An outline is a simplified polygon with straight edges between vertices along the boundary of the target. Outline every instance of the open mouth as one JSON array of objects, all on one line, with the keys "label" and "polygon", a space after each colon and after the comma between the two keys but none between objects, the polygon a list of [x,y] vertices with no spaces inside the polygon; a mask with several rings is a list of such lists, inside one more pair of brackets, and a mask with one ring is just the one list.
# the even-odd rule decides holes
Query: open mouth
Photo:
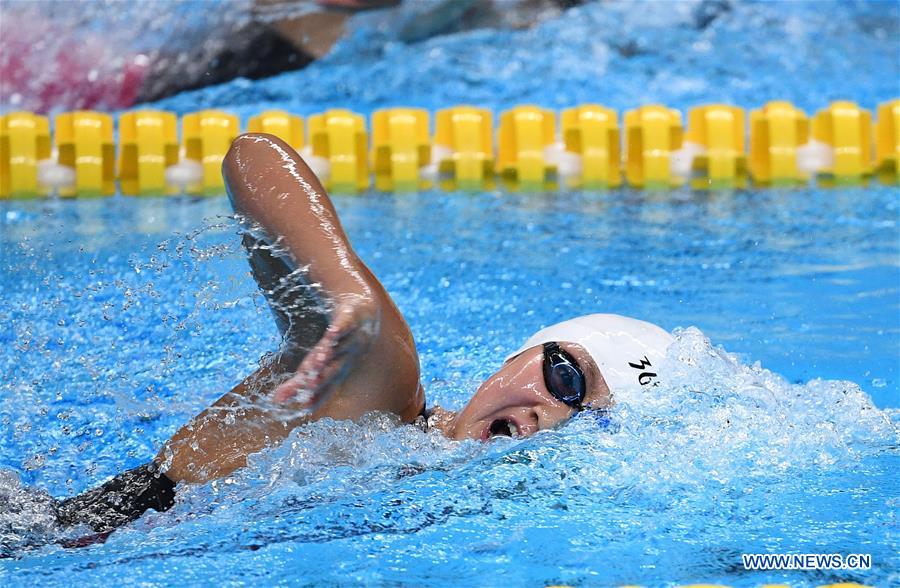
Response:
[{"label": "open mouth", "polygon": [[503,436],[512,437],[517,437],[518,431],[517,426],[511,420],[500,418],[493,421],[488,429],[489,433],[489,437]]}]

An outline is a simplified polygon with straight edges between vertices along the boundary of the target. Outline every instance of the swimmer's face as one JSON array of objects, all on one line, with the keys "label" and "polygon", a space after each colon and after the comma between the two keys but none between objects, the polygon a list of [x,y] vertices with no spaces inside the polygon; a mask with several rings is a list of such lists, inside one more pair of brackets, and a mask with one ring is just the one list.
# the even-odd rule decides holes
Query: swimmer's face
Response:
[{"label": "swimmer's face", "polygon": [[[545,356],[543,346],[539,345],[528,349],[507,361],[502,367],[482,384],[468,404],[456,417],[450,427],[450,437],[457,439],[467,438],[485,440],[496,435],[506,435],[516,437],[527,437],[541,430],[559,426],[573,416],[576,410],[555,397],[548,389],[544,373]],[[608,408],[611,403],[610,392],[595,363],[583,347],[574,343],[559,342],[559,346],[565,354],[575,361],[585,380],[585,394],[583,404],[596,409]]]}]

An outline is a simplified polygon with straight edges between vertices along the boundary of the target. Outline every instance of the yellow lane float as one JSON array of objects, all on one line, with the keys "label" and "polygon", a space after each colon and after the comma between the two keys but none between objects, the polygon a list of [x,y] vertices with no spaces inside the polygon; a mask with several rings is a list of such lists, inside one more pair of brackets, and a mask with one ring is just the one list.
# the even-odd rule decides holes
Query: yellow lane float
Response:
[{"label": "yellow lane float", "polygon": [[809,141],[809,120],[805,113],[789,102],[781,101],[770,101],[763,108],[751,111],[750,124],[750,172],[755,184],[765,186],[779,186],[800,184],[807,181],[808,177],[798,166],[798,150]]},{"label": "yellow lane float", "polygon": [[394,108],[374,112],[372,116],[372,158],[376,189],[382,191],[405,192],[428,188],[428,182],[421,178],[420,169],[430,164],[431,156],[431,147],[429,133],[429,113],[423,109]]},{"label": "yellow lane float", "polygon": [[496,166],[497,172],[510,188],[529,191],[551,188],[555,180],[556,168],[546,159],[545,150],[553,146],[556,140],[555,117],[553,111],[530,105],[516,107],[501,114],[498,135],[499,148]]},{"label": "yellow lane float", "polygon": [[812,134],[814,139],[828,146],[832,153],[831,162],[819,171],[819,180],[824,185],[852,185],[864,183],[872,173],[872,152],[871,113],[848,101],[836,101],[816,114],[813,120]]},{"label": "yellow lane float", "polygon": [[202,174],[199,181],[189,183],[186,187],[187,192],[193,194],[216,194],[224,192],[224,183],[221,172],[221,164],[231,144],[240,132],[239,120],[235,115],[218,110],[204,110],[185,115],[182,119],[182,136],[184,144],[184,158],[199,163],[202,167]]},{"label": "yellow lane float", "polygon": [[694,108],[689,111],[689,120],[685,141],[698,145],[702,150],[693,158],[691,186],[696,189],[743,188],[747,183],[747,163],[744,142],[745,113],[743,109],[731,105],[713,104]]},{"label": "yellow lane float", "polygon": [[620,161],[620,138],[616,111],[599,105],[588,104],[564,110],[561,116],[562,135],[566,150],[576,154],[581,158],[581,172],[570,181],[570,186],[590,189],[603,189],[617,187],[622,184]]},{"label": "yellow lane float", "polygon": [[368,141],[364,119],[361,115],[342,109],[333,109],[320,114],[313,115],[308,118],[309,134],[312,155],[320,159],[326,164],[324,168],[316,170],[327,189],[334,192],[354,193],[366,190],[369,186],[368,153]]},{"label": "yellow lane float", "polygon": [[115,194],[115,146],[113,138],[113,121],[109,114],[91,111],[76,111],[57,115],[55,119],[55,143],[58,151],[57,160],[60,165],[74,170],[74,183],[60,187],[59,192],[60,196],[109,196]]},{"label": "yellow lane float", "polygon": [[178,163],[179,147],[177,132],[177,120],[174,113],[150,110],[140,110],[122,114],[119,119],[119,143],[120,147],[118,173],[121,192],[127,195],[146,195],[171,194],[177,190],[166,181],[166,169]]},{"label": "yellow lane float", "polygon": [[46,117],[26,112],[12,112],[0,117],[0,198],[17,197],[15,198],[42,196],[48,193],[47,187],[39,183],[38,163],[51,157],[51,146],[49,128],[49,121]]},{"label": "yellow lane float", "polygon": [[682,184],[683,180],[672,173],[672,154],[681,149],[683,141],[683,130],[680,112],[660,105],[648,105],[625,112],[625,130],[626,177],[629,184],[637,188],[666,189]]},{"label": "yellow lane float", "polygon": [[493,116],[489,110],[469,106],[458,106],[437,111],[434,146],[442,188],[450,190],[473,190],[488,189],[493,186],[494,152],[493,137]]},{"label": "yellow lane float", "polygon": [[[874,174],[886,185],[900,184],[900,99],[880,104],[874,126],[871,113],[850,101],[836,101],[811,118],[787,101],[772,101],[750,113],[749,137],[744,127],[745,111],[735,106],[714,104],[691,108],[685,132],[680,111],[659,105],[645,105],[624,113],[621,134],[616,111],[597,104],[584,104],[562,110],[557,134],[556,112],[528,104],[502,112],[496,130],[490,110],[462,105],[436,111],[434,133],[429,136],[430,112],[413,108],[388,108],[371,114],[371,145],[364,115],[335,108],[304,119],[284,110],[268,110],[248,118],[246,130],[276,135],[298,150],[329,191],[355,193],[368,190],[372,173],[377,190],[395,192],[425,190],[436,184],[443,190],[491,191],[498,176],[510,190],[540,191],[562,187],[595,190],[617,188],[624,180],[635,189],[671,189],[689,181],[692,189],[743,188],[751,177],[757,186],[803,185],[812,177],[823,187],[862,184]],[[123,195],[224,194],[220,164],[241,127],[239,117],[216,109],[183,114],[179,144],[177,115],[166,111],[140,110],[119,115],[117,160],[113,117],[102,112],[80,111],[57,114],[51,128],[47,117],[27,112],[11,112],[0,116],[0,198],[115,194],[116,178]]]},{"label": "yellow lane float", "polygon": [[900,100],[895,100],[879,105],[876,129],[876,172],[879,178],[883,183],[890,184],[900,183],[900,173],[898,173],[898,159],[900,159]]},{"label": "yellow lane float", "polygon": [[305,145],[305,133],[303,120],[300,116],[294,115],[282,110],[269,110],[251,117],[248,121],[247,132],[256,133],[265,133],[273,135],[281,139],[297,151],[301,151]]}]

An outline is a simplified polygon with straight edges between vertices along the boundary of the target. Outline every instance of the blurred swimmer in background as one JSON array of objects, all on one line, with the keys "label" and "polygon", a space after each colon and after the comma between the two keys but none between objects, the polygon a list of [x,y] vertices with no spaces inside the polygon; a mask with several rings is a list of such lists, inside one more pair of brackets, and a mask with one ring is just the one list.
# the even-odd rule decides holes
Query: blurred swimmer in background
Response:
[{"label": "blurred swimmer in background", "polygon": [[259,79],[305,67],[329,54],[334,46],[351,32],[353,17],[373,19],[366,22],[379,31],[378,37],[366,36],[367,50],[373,42],[415,43],[440,34],[482,27],[522,28],[554,15],[582,0],[504,0],[500,5],[494,0],[235,0],[189,0],[86,3],[51,0],[40,2],[0,2],[0,107],[42,113],[70,109],[119,109],[238,78]]},{"label": "blurred swimmer in background", "polygon": [[201,483],[226,476],[247,464],[247,456],[282,442],[294,428],[321,418],[357,419],[372,411],[392,413],[403,423],[436,430],[450,438],[488,440],[496,436],[523,437],[560,426],[581,411],[589,411],[601,420],[618,396],[629,398],[657,385],[671,334],[652,324],[618,315],[594,314],[565,321],[538,331],[504,361],[502,367],[485,381],[459,413],[427,406],[413,334],[384,287],[355,253],[324,188],[302,158],[287,144],[271,135],[249,134],[236,138],[222,167],[230,200],[243,225],[243,240],[253,275],[269,303],[283,340],[277,352],[263,356],[259,369],[176,432],[150,463],[126,472],[100,486],[57,504],[57,519],[64,525],[86,524],[102,536],[152,510],[163,511],[174,505],[177,485]]}]

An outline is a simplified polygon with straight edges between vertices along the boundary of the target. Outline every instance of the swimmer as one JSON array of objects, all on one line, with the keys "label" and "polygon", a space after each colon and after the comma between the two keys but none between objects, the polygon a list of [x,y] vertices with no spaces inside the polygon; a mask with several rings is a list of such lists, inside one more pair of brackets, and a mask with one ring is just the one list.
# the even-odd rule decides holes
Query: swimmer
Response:
[{"label": "swimmer", "polygon": [[460,413],[427,406],[413,334],[384,287],[354,252],[328,196],[311,169],[289,145],[269,134],[248,134],[237,137],[223,162],[223,173],[232,207],[243,221],[243,240],[253,275],[267,299],[283,340],[279,350],[260,361],[260,368],[175,433],[150,463],[126,472],[96,488],[57,503],[57,518],[63,526],[84,524],[103,535],[141,516],[148,509],[163,511],[173,506],[178,486],[202,483],[228,475],[247,464],[247,456],[282,442],[297,427],[320,418],[357,419],[374,410],[395,414],[403,422],[437,430],[449,438],[487,440],[496,436],[525,437],[560,426],[581,410],[605,414],[617,397],[630,397],[660,382],[659,366],[673,337],[650,323],[616,315],[594,314],[568,320],[536,332],[481,386]]}]

